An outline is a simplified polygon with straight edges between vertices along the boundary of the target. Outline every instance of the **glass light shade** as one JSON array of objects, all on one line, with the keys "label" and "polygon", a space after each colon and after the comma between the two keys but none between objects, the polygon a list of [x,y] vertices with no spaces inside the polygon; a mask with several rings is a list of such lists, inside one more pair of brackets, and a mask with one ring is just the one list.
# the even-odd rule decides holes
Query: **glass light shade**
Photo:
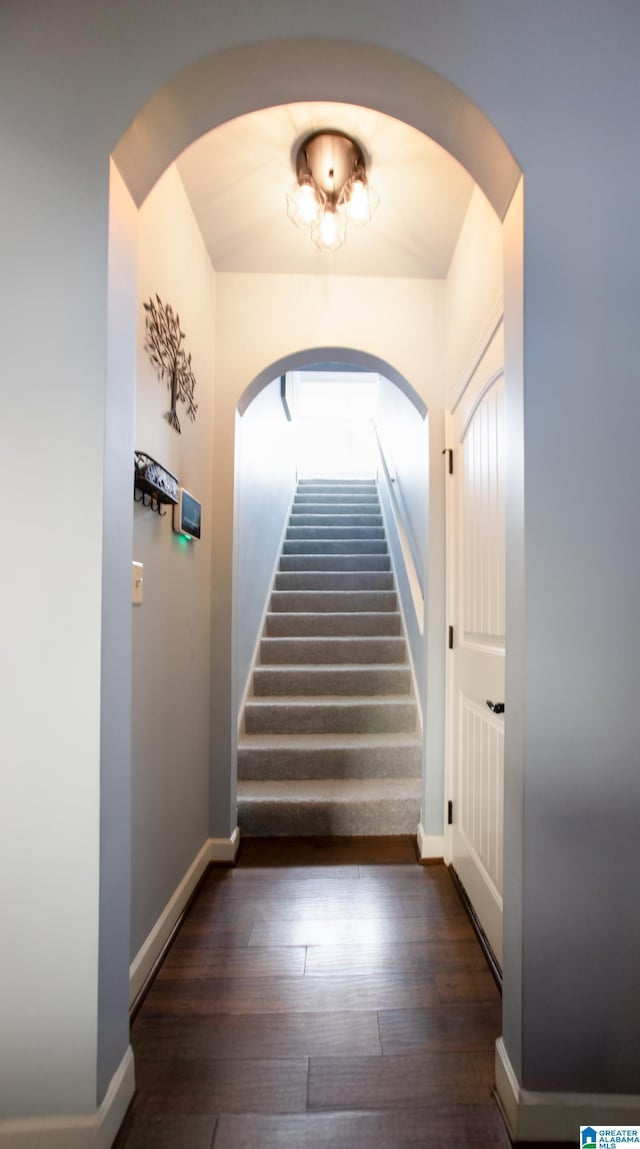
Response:
[{"label": "glass light shade", "polygon": [[349,221],[358,226],[364,225],[370,221],[379,203],[379,197],[364,176],[355,176],[345,188],[345,195],[346,205]]},{"label": "glass light shade", "polygon": [[311,228],[311,236],[318,247],[323,251],[335,251],[344,243],[346,236],[347,219],[345,213],[337,209],[335,205],[327,203]]},{"label": "glass light shade", "polygon": [[352,137],[333,129],[324,129],[312,133],[297,146],[295,157],[296,183],[287,195],[287,211],[291,220],[301,229],[309,229],[313,240],[322,251],[333,252],[345,243],[347,227],[350,221],[357,227],[370,221],[379,203],[379,198],[368,182],[365,156],[361,146]]},{"label": "glass light shade", "polygon": [[309,228],[317,219],[321,210],[324,198],[323,194],[315,185],[310,178],[300,183],[296,183],[287,194],[287,211],[290,219],[301,229]]}]

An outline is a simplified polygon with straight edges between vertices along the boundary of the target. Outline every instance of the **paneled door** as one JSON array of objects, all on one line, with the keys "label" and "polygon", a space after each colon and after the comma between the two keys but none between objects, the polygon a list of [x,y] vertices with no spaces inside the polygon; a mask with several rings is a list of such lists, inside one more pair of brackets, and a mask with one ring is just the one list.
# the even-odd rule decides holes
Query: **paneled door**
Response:
[{"label": "paneled door", "polygon": [[505,615],[504,386],[501,335],[496,345],[492,346],[459,401],[449,423],[449,441],[453,448],[453,474],[448,476],[447,543],[449,621],[453,626],[453,646],[449,653],[448,698],[449,797],[452,801],[449,858],[464,886],[498,962],[502,965],[502,931]]}]

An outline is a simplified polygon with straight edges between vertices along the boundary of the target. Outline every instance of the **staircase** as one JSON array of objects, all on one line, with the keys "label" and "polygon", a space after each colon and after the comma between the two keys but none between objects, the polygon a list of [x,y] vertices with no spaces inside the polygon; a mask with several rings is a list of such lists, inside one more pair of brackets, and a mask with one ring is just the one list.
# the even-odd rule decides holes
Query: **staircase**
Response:
[{"label": "staircase", "polygon": [[415,834],[420,815],[421,742],[417,730],[417,708],[375,481],[301,480],[297,489],[273,591],[238,746],[238,808],[241,833],[251,836],[356,835]]}]

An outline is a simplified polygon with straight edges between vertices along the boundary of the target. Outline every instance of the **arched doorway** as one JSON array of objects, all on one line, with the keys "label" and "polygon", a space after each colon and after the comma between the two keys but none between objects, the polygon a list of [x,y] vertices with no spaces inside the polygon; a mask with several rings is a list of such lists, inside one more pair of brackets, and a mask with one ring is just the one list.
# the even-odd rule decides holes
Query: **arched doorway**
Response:
[{"label": "arched doorway", "polygon": [[[233,833],[235,822],[234,780],[228,766],[233,756],[230,716],[234,707],[229,671],[232,661],[233,638],[228,604],[232,597],[233,511],[233,422],[237,396],[232,390],[217,402],[214,429],[214,454],[219,478],[212,501],[217,537],[214,566],[220,610],[214,609],[213,678],[216,684],[211,700],[212,720],[219,735],[214,744],[212,763],[213,792],[210,824],[212,837],[223,840]],[[148,104],[113,153],[129,191],[139,204],[159,173],[187,143],[207,127],[255,105],[246,91],[230,105],[224,82],[225,67],[238,67],[240,53],[234,52],[231,59],[204,61],[183,73],[170,95],[183,109],[175,134],[156,128],[157,116],[168,93]],[[410,69],[414,85],[403,109],[404,117],[424,132],[428,121],[431,136],[452,145],[451,150],[469,166],[502,216],[511,200],[518,176],[517,166],[491,126],[464,97],[439,77]],[[285,81],[275,79],[274,59],[288,46],[274,43],[264,58],[254,57],[248,48],[245,62],[264,82],[259,106],[278,98],[283,99],[293,83],[301,83],[299,92],[322,94],[322,71],[328,60],[339,61],[342,48],[333,42],[324,42],[320,51],[298,45],[296,57],[302,68],[306,59],[311,71],[296,78],[290,71]],[[362,49],[361,62],[363,78],[359,101],[400,113],[393,82],[406,62],[390,53],[383,87],[371,85],[371,65],[384,63],[378,50]],[[449,117],[453,107],[468,112],[458,143],[454,149]],[[353,89],[353,47],[349,78],[337,92],[344,100]],[[484,135],[492,162],[486,164],[476,141]],[[150,145],[143,156],[136,144],[142,134]],[[206,114],[202,110],[205,92],[209,101]]]},{"label": "arched doorway", "polygon": [[[271,765],[279,779],[289,779],[290,787],[274,786],[270,809],[283,821],[295,793],[307,804],[307,819],[322,817],[329,826],[339,814],[352,833],[365,833],[360,790],[374,798],[380,832],[417,833],[422,809],[435,825],[441,813],[442,766],[439,734],[443,722],[437,706],[443,690],[441,661],[433,655],[442,626],[444,604],[438,572],[442,556],[440,545],[428,546],[431,500],[434,520],[443,497],[441,474],[441,420],[428,421],[425,402],[400,371],[386,360],[362,349],[331,346],[305,349],[269,365],[243,392],[237,405],[234,507],[233,646],[235,663],[232,720],[233,761],[244,772],[243,803],[260,800]],[[376,396],[368,409],[370,442],[366,477],[376,476],[392,556],[374,556],[364,581],[373,589],[397,590],[407,641],[379,642],[383,659],[391,662],[385,643],[408,667],[391,671],[417,703],[417,733],[399,739],[388,774],[384,755],[391,752],[392,735],[362,741],[361,752],[335,734],[331,754],[321,755],[317,744],[306,767],[294,761],[296,748],[283,746],[288,766],[277,761],[281,750],[247,737],[234,723],[242,720],[247,699],[252,697],[256,666],[272,644],[260,641],[273,583],[302,583],[339,590],[345,582],[355,591],[360,581],[357,575],[315,573],[311,578],[276,574],[286,521],[303,459],[296,451],[295,434],[301,423],[289,423],[280,397],[281,379],[294,379],[294,390],[309,367],[316,389],[349,390],[349,380],[367,379]],[[317,768],[323,779],[336,779],[335,795],[342,794],[342,806],[334,811],[324,804],[325,781],[312,793]],[[345,545],[344,554],[335,560],[335,570],[358,572],[369,567]],[[348,662],[348,641],[327,643],[331,658],[314,648],[313,659]],[[366,661],[368,641],[349,642],[356,662]],[[284,565],[312,570],[314,559],[284,559]],[[404,813],[391,814],[390,800],[404,791]],[[339,420],[324,434],[325,449],[332,446],[340,427]],[[362,693],[357,666],[351,667],[355,695]],[[434,616],[435,644],[429,635],[427,603]],[[304,690],[311,692],[313,678],[320,673],[308,668]],[[427,674],[433,677],[434,705],[430,707]],[[279,672],[258,670],[259,679],[272,679]],[[298,755],[305,753],[312,736],[298,746]],[[382,830],[392,815],[398,828]],[[374,573],[394,569],[396,577]],[[295,806],[299,829],[302,806]],[[334,568],[321,560],[323,571]],[[400,779],[394,790],[390,778]],[[367,744],[371,765],[367,767]]]}]

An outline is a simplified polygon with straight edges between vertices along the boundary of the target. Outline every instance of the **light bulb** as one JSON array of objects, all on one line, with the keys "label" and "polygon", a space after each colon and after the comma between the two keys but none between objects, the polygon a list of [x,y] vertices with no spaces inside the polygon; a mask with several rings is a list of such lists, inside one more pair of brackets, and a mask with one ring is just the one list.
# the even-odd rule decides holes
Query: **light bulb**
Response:
[{"label": "light bulb", "polygon": [[321,251],[332,252],[341,247],[345,240],[347,220],[346,212],[329,203],[324,206],[318,218],[312,226],[311,231],[312,238]]},{"label": "light bulb", "polygon": [[314,189],[308,184],[305,184],[300,187],[298,195],[298,214],[301,222],[308,226],[315,220],[318,213],[319,205]]},{"label": "light bulb", "polygon": [[335,211],[326,209],[322,214],[320,225],[320,238],[324,247],[331,249],[336,242],[337,234],[337,219]]},{"label": "light bulb", "polygon": [[345,199],[349,219],[355,226],[360,226],[369,222],[372,218],[379,203],[379,198],[364,174],[354,176],[345,189]]},{"label": "light bulb", "polygon": [[287,195],[287,210],[289,217],[301,230],[312,226],[317,220],[323,200],[323,195],[310,179],[306,178],[303,183],[296,183]]},{"label": "light bulb", "polygon": [[349,218],[356,224],[366,222],[370,216],[370,210],[368,193],[366,183],[361,179],[355,179],[351,186],[351,194],[348,203],[348,210]]}]

